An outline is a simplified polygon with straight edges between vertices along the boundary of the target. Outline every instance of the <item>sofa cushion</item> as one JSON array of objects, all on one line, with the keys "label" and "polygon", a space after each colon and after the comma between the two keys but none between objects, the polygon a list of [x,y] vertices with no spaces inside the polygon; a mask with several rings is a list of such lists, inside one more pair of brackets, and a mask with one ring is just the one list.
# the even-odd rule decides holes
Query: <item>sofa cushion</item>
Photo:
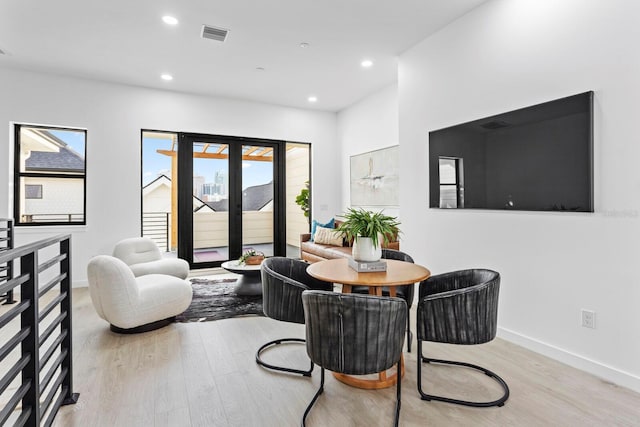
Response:
[{"label": "sofa cushion", "polygon": [[301,251],[304,253],[311,254],[318,257],[325,259],[331,259],[351,256],[352,247],[343,247],[327,245],[311,242],[301,242]]},{"label": "sofa cushion", "polygon": [[352,253],[352,247],[335,246],[331,246],[325,249],[325,251],[331,255],[329,258],[346,258],[351,257]]},{"label": "sofa cushion", "polygon": [[314,220],[312,221],[311,232],[311,236],[310,240],[314,242],[314,239],[317,227],[332,228],[334,228],[335,222],[335,218],[330,218],[332,219],[325,224],[319,223],[318,221]]},{"label": "sofa cushion", "polygon": [[343,237],[341,233],[332,228],[318,227],[317,226],[314,241],[315,243],[336,246],[343,246]]}]

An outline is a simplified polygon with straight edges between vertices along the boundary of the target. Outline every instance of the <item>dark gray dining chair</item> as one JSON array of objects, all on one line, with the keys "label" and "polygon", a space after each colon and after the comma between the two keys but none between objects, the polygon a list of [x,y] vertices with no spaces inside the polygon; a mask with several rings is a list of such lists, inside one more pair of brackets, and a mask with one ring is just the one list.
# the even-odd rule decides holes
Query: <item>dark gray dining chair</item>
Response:
[{"label": "dark gray dining chair", "polygon": [[[396,286],[396,297],[405,300],[408,309],[410,309],[413,302],[415,290],[415,284],[411,283],[403,286]],[[411,256],[399,250],[387,249],[382,249],[382,259],[390,259],[413,263],[415,262]],[[406,343],[408,352],[411,352],[411,347],[413,335],[411,331],[410,322],[410,317],[407,315],[407,326],[406,324],[407,338]],[[368,294],[369,290],[369,286],[356,286],[352,286],[351,293]],[[383,287],[382,292],[382,296],[389,296],[389,287]]]},{"label": "dark gray dining chair", "polygon": [[[497,272],[485,269],[469,269],[433,276],[420,283],[417,313],[417,333],[418,347],[417,370],[417,387],[422,399],[428,401],[433,400],[475,407],[503,406],[509,395],[509,389],[505,381],[493,372],[479,366],[469,363],[427,358],[423,356],[422,347],[423,341],[467,345],[487,343],[495,338],[497,330],[497,317],[500,276]],[[498,399],[486,402],[471,402],[423,393],[421,368],[423,362],[461,366],[481,371],[499,383],[505,393]]]},{"label": "dark gray dining chair", "polygon": [[404,331],[407,314],[407,304],[401,299],[395,298],[346,294],[318,291],[305,291],[302,296],[306,329],[306,342],[307,352],[312,362],[321,367],[321,379],[320,386],[304,413],[302,421],[303,426],[312,407],[324,389],[325,369],[349,375],[365,375],[384,371],[396,365],[397,371],[395,426],[398,425],[401,401],[401,357],[404,340]]},{"label": "dark gray dining chair", "polygon": [[[329,291],[333,290],[333,284],[316,279],[307,274],[306,269],[309,265],[303,261],[282,257],[271,257],[264,260],[261,266],[261,270],[263,301],[263,311],[266,316],[276,320],[293,323],[304,324],[304,313],[301,298],[303,291],[313,289]],[[273,346],[283,343],[304,343],[305,339],[297,338],[282,338],[265,343],[259,348],[255,357],[257,363],[261,366],[273,370],[310,376],[314,366],[311,361],[309,370],[303,370],[273,365],[262,360],[261,356],[262,352]]]}]

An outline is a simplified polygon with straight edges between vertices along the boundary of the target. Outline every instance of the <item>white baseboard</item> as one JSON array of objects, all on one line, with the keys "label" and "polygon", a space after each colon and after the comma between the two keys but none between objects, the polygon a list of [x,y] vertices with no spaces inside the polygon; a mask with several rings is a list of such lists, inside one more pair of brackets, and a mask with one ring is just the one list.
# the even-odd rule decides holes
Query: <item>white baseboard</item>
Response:
[{"label": "white baseboard", "polygon": [[73,281],[72,284],[72,288],[77,288],[88,287],[88,280],[83,280],[81,281]]},{"label": "white baseboard", "polygon": [[590,359],[563,349],[540,341],[507,329],[498,327],[498,334],[499,337],[556,360],[599,377],[614,384],[628,388],[640,393],[640,377],[636,376],[632,374]]}]

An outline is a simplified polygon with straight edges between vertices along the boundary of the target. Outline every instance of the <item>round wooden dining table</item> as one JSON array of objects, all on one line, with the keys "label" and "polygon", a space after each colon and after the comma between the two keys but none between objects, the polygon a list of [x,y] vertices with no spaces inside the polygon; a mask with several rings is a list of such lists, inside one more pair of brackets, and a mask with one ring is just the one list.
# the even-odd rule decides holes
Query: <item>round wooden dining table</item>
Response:
[{"label": "round wooden dining table", "polygon": [[[417,264],[396,260],[388,259],[384,260],[387,264],[387,270],[383,272],[358,272],[350,267],[346,258],[321,261],[312,264],[307,267],[308,274],[317,279],[342,285],[342,293],[351,293],[352,286],[368,286],[370,295],[382,296],[383,287],[388,287],[390,297],[396,297],[396,286],[411,284],[427,279],[431,274],[428,269]],[[340,381],[351,386],[366,389],[379,389],[389,387],[397,383],[397,373],[389,374],[385,371],[378,373],[378,379],[363,378],[339,373],[333,373],[334,377]],[[401,355],[401,375],[404,376],[404,361]]]}]

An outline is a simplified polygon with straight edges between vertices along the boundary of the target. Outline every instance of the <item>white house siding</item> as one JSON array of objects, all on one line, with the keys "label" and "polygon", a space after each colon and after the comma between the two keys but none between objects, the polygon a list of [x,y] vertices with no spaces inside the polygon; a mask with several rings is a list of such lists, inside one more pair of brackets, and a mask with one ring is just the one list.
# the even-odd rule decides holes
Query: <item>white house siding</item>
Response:
[{"label": "white house siding", "polygon": [[78,218],[84,211],[84,179],[60,178],[46,178],[24,177],[24,183],[28,185],[42,185],[42,199],[26,199],[25,202],[23,215],[63,215],[74,214],[74,218]]},{"label": "white house siding", "polygon": [[246,211],[242,213],[243,223],[243,244],[264,244],[273,242],[273,210],[259,211]]},{"label": "white house siding", "polygon": [[169,186],[165,185],[160,185],[148,193],[143,196],[143,212],[148,213],[159,213],[157,212],[167,213],[171,212],[171,190]]},{"label": "white house siding", "polygon": [[300,234],[309,232],[309,221],[304,215],[299,205],[295,203],[296,197],[305,186],[305,182],[309,180],[309,149],[303,146],[299,146],[287,152],[286,173],[286,243],[299,248],[299,238]]}]

